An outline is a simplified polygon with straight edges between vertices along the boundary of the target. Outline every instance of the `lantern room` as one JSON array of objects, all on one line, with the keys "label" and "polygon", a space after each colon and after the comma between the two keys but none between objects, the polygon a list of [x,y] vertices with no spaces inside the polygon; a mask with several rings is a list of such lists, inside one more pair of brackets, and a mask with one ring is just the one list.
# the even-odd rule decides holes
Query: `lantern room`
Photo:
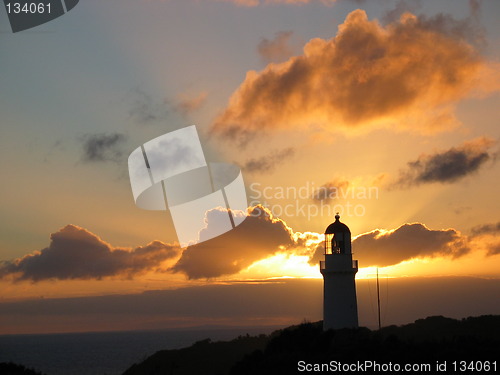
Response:
[{"label": "lantern room", "polygon": [[335,222],[334,222],[328,226],[325,232],[325,242],[324,246],[325,250],[325,254],[352,254],[351,243],[351,233],[348,227],[344,223],[340,222],[340,216],[338,212],[335,217]]}]

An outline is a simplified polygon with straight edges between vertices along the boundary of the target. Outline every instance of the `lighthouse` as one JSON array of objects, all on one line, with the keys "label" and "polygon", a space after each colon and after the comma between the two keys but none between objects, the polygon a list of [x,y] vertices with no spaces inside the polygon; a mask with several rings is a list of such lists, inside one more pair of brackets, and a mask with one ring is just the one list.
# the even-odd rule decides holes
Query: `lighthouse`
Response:
[{"label": "lighthouse", "polygon": [[325,241],[324,245],[325,253],[325,260],[320,262],[320,270],[323,276],[324,282],[323,329],[358,328],[358,322],[357,303],[355,281],[355,276],[358,270],[358,261],[352,259],[351,237],[351,233],[349,229],[345,224],[340,222],[340,217],[337,212],[334,222],[328,226],[325,232]]}]

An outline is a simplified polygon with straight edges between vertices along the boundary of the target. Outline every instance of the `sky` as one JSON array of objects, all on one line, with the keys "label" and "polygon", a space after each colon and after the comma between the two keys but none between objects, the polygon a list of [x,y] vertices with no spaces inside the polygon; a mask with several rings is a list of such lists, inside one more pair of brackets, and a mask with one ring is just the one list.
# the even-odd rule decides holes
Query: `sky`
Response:
[{"label": "sky", "polygon": [[[5,10],[0,11],[0,88],[2,181],[0,189],[0,334],[184,327],[200,325],[282,325],[321,319],[321,285],[322,234],[338,211],[352,232],[354,258],[360,260],[357,277],[360,325],[374,325],[372,284],[377,266],[386,283],[387,324],[401,324],[436,313],[454,317],[500,313],[500,218],[499,185],[500,27],[496,19],[500,9],[498,1],[285,0],[82,0],[72,11],[46,24],[12,34]],[[207,160],[240,166],[248,200],[247,220],[228,233],[188,247],[180,246],[170,211],[148,211],[135,206],[128,171],[127,156],[150,139],[195,124]],[[227,212],[216,209],[206,213],[207,231]],[[258,308],[247,309],[242,294]]]}]

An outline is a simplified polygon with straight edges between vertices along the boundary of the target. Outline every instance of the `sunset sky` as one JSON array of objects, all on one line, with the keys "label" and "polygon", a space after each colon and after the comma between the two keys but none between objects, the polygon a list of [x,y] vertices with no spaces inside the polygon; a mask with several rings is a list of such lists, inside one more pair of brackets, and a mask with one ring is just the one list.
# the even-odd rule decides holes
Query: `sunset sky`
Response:
[{"label": "sunset sky", "polygon": [[[425,1],[275,0],[82,0],[72,11],[44,25],[13,35],[4,10],[0,11],[1,62],[0,89],[2,180],[0,191],[0,333],[58,332],[195,326],[200,324],[259,325],[288,324],[321,319],[321,277],[318,264],[322,257],[322,234],[337,212],[352,231],[354,259],[359,259],[358,292],[361,325],[371,325],[372,281],[378,265],[392,307],[385,323],[403,323],[432,314],[466,315],[500,314],[499,120],[500,96],[500,2],[473,0]],[[180,247],[169,211],[144,211],[134,204],[126,161],[131,152],[154,137],[196,124],[207,160],[239,164],[246,185],[249,218],[231,232],[187,248]],[[257,307],[234,310],[243,295]],[[207,213],[207,225],[226,213],[215,210]],[[416,309],[402,308],[409,295]]]}]

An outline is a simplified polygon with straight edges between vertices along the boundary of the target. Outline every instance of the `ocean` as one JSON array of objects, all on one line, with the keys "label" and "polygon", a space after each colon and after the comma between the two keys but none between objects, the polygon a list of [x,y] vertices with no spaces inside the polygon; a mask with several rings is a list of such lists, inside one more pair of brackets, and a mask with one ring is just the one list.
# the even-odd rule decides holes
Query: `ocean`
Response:
[{"label": "ocean", "polygon": [[263,333],[267,334],[280,327],[264,327],[258,328],[205,328],[182,330],[139,331],[92,333],[40,334],[24,335],[0,335],[0,362],[14,362],[44,373],[48,375],[120,375],[133,364],[140,362],[157,351],[167,349],[177,349],[188,346],[197,341],[209,338],[213,341],[230,340],[244,334],[257,335]]}]

